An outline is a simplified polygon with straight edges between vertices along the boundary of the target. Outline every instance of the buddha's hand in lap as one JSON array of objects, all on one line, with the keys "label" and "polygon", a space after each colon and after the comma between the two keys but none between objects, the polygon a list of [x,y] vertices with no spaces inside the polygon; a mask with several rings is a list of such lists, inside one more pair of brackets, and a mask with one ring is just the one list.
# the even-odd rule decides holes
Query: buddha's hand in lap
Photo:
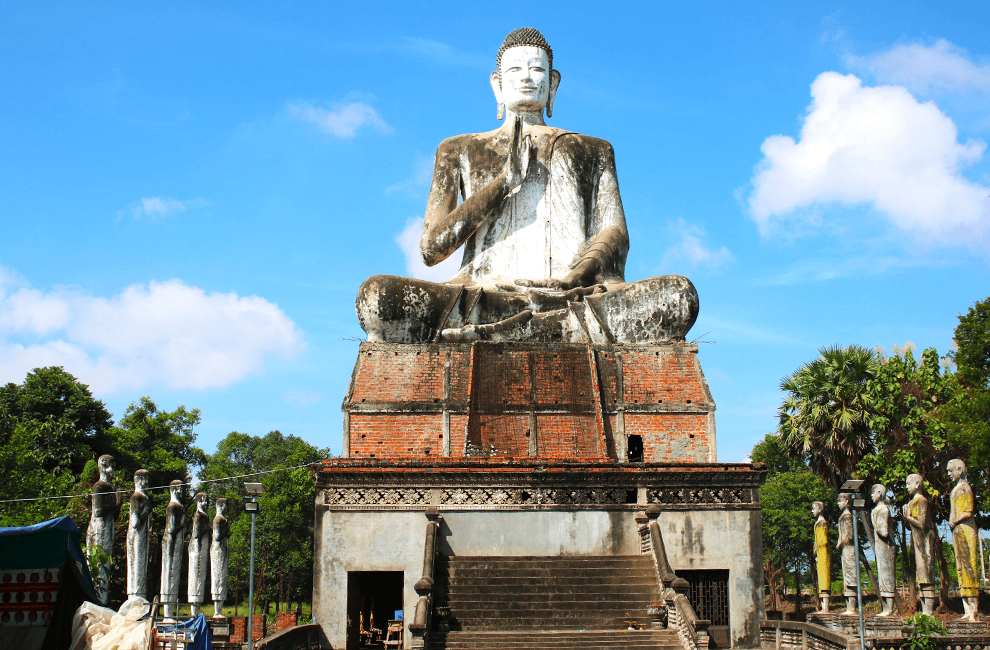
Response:
[{"label": "buddha's hand in lap", "polygon": [[604,285],[595,282],[596,276],[599,269],[598,263],[593,259],[584,259],[572,271],[562,278],[552,278],[535,280],[525,279],[519,279],[515,281],[517,285],[534,288],[554,289],[560,291],[578,291],[577,295],[582,296],[606,291]]}]

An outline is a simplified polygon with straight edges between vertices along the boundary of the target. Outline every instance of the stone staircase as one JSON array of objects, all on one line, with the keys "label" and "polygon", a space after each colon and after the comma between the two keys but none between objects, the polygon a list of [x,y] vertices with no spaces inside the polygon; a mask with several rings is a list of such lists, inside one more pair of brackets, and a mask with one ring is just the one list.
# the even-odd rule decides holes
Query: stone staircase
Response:
[{"label": "stone staircase", "polygon": [[[645,556],[490,557],[463,557],[439,558],[435,570],[436,606],[450,606],[450,631],[446,635],[433,633],[427,645],[427,650],[527,650],[589,648],[612,648],[681,650],[680,642],[673,630],[651,630],[646,607],[658,596],[652,560]],[[627,621],[635,621],[641,630],[627,630]]]}]

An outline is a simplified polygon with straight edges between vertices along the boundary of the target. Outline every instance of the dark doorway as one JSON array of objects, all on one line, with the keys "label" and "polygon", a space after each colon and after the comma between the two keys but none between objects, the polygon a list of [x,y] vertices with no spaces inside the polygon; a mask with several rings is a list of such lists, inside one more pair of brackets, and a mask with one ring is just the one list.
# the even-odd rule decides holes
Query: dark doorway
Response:
[{"label": "dark doorway", "polygon": [[399,571],[357,572],[348,572],[347,595],[347,650],[355,650],[362,648],[383,648],[389,621],[398,618],[395,613],[403,611],[403,572]]},{"label": "dark doorway", "polygon": [[729,570],[678,570],[677,575],[684,578],[689,584],[687,595],[699,618],[710,620],[710,646],[716,648],[727,648],[729,644],[729,611],[728,592]]},{"label": "dark doorway", "polygon": [[641,435],[627,435],[627,458],[628,462],[643,462],[643,441]]}]

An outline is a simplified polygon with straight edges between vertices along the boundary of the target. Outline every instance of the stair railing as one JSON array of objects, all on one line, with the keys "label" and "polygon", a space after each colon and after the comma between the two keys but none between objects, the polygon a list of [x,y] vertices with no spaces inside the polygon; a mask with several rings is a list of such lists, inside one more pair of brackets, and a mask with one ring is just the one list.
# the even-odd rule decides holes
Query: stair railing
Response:
[{"label": "stair railing", "polygon": [[678,577],[669,564],[662,535],[658,521],[661,510],[658,506],[653,505],[635,519],[639,523],[644,552],[649,552],[653,560],[658,587],[666,603],[668,614],[668,626],[676,630],[684,650],[707,650],[709,646],[708,628],[711,621],[699,619],[686,595],[689,585],[688,581]]},{"label": "stair railing", "polygon": [[415,609],[413,620],[408,627],[411,638],[411,648],[421,648],[425,646],[427,632],[430,628],[430,622],[432,606],[432,592],[434,584],[434,568],[436,552],[436,544],[439,522],[442,518],[437,508],[431,507],[426,509],[425,515],[427,519],[426,536],[424,548],[423,576],[414,584],[414,589],[419,597]]}]

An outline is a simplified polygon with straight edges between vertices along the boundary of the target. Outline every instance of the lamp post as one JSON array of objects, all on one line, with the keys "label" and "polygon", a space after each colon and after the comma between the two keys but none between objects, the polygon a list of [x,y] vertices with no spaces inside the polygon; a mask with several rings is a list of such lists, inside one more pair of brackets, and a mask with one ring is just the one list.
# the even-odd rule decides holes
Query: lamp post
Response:
[{"label": "lamp post", "polygon": [[251,528],[249,574],[249,608],[247,624],[247,650],[253,650],[254,646],[253,639],[253,613],[254,609],[253,590],[254,562],[255,530],[256,515],[259,511],[259,504],[257,500],[263,493],[262,483],[244,482],[246,494],[245,511],[251,513]]},{"label": "lamp post", "polygon": [[[858,538],[858,523],[855,516],[852,517],[854,549],[856,558],[857,574],[856,588],[860,645],[861,650],[865,650],[864,627],[862,595],[861,580],[859,562],[860,552]],[[865,500],[861,495],[859,491],[865,480],[846,480],[840,489],[848,496],[853,512],[865,508]]]}]

